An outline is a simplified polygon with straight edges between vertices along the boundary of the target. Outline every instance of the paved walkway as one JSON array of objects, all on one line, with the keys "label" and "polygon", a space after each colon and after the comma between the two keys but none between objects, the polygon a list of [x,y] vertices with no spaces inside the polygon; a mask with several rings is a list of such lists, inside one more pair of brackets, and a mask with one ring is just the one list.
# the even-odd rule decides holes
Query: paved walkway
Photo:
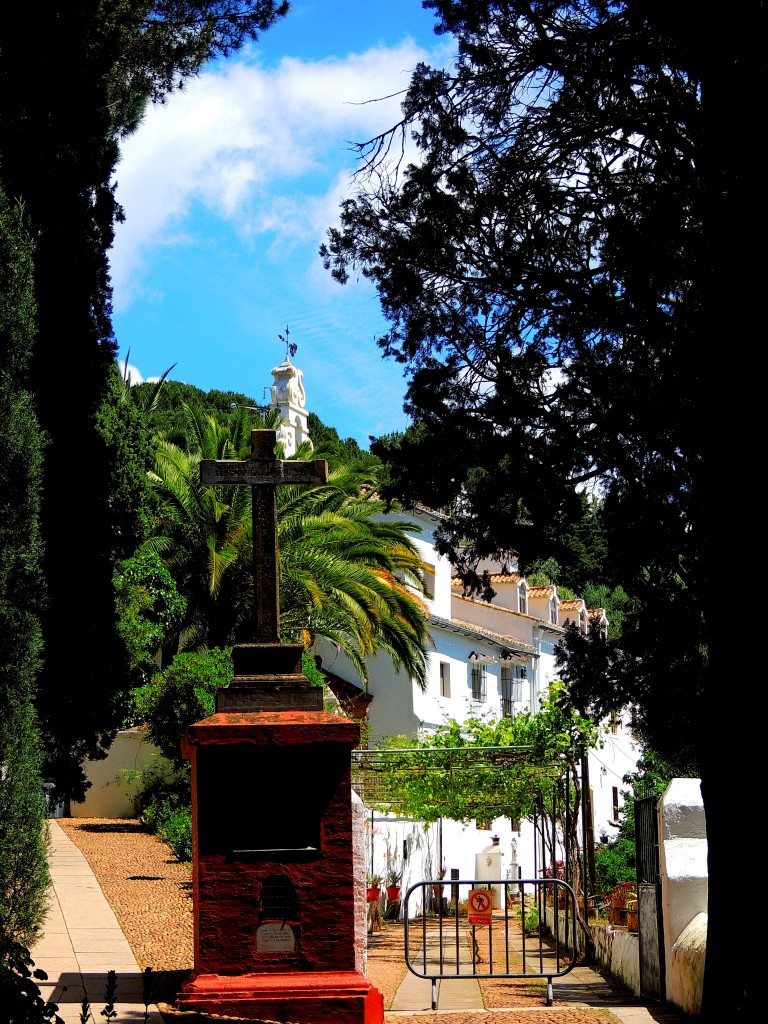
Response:
[{"label": "paved walkway", "polygon": [[[672,1008],[620,997],[597,973],[588,968],[576,967],[567,977],[553,981],[554,999],[568,1002],[568,1009],[579,1007],[608,1010],[623,1024],[682,1024],[687,1019]],[[478,981],[461,978],[437,983],[437,1010],[442,1013],[453,1012],[469,1012],[489,1014],[483,1005]],[[385,1020],[392,1024],[406,1014],[431,1013],[432,991],[430,980],[418,978],[410,973],[401,985],[389,1011],[385,1011]],[[563,1006],[547,1008],[548,1021],[557,1024],[558,1012]],[[508,1012],[530,1013],[531,1007],[526,1011],[517,1008]]]},{"label": "paved walkway", "polygon": [[[452,959],[443,957],[443,969],[459,976],[445,981],[436,981],[434,992],[430,978],[420,978],[409,971],[399,988],[391,1006],[391,1012],[406,1011],[412,1012],[429,1011],[433,1008],[433,996],[436,1008],[458,1010],[482,1009],[483,1005],[478,981],[471,977],[461,977],[472,973],[472,963],[468,944],[464,943],[459,946],[459,963],[457,968],[454,954]],[[421,950],[414,959],[414,964],[423,974],[428,974],[430,969],[440,970],[440,940],[438,934],[429,934],[426,944],[426,963]]]},{"label": "paved walkway", "polygon": [[163,1024],[156,1006],[147,1007],[143,997],[143,976],[115,916],[83,855],[58,825],[50,820],[51,848],[49,863],[52,880],[49,911],[42,936],[30,951],[36,967],[47,972],[48,980],[38,984],[45,1000],[58,1003],[60,1017],[68,1024],[80,1024],[83,996],[89,999],[93,1021],[100,1021],[105,1002],[104,996],[108,970],[115,970],[117,980],[115,1006],[118,1024],[136,1023]]},{"label": "paved walkway", "polygon": [[[101,1021],[108,970],[117,971],[116,1024],[164,1024],[156,1005],[147,1006],[143,997],[143,976],[122,930],[84,856],[54,820],[50,821],[51,845],[50,868],[52,879],[50,909],[41,938],[31,950],[35,966],[47,972],[49,981],[38,983],[45,999],[58,1002],[60,1017],[68,1024],[80,1024],[83,996],[88,996],[93,1021]],[[683,1024],[685,1018],[670,1008],[645,1003],[608,984],[596,971],[578,965],[568,975],[553,981],[555,999],[567,1001],[569,1009],[579,1006],[608,1009],[624,1024]],[[473,1022],[494,1011],[484,1011],[478,982],[469,976],[437,982],[437,1015],[450,1011],[466,1013]],[[384,1016],[392,1024],[407,1015],[432,1014],[432,982],[428,979],[421,979],[409,972],[397,991],[392,1007]],[[458,974],[471,970],[467,949],[465,966],[462,953]],[[547,1009],[550,1024],[557,1024],[557,1006]],[[427,959],[437,959],[438,951],[427,946]]]}]

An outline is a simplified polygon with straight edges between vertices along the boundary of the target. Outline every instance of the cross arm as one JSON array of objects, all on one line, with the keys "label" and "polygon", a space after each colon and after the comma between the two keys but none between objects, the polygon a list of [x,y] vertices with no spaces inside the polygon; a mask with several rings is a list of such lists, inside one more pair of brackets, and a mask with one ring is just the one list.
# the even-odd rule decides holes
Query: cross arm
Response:
[{"label": "cross arm", "polygon": [[277,460],[275,454],[278,432],[268,429],[254,429],[251,433],[251,457],[246,460],[200,460],[201,480],[204,484],[244,484],[256,487],[263,485],[272,486],[297,484],[316,485],[324,483],[328,480],[328,465],[326,460],[299,460],[295,461]]},{"label": "cross arm", "polygon": [[267,463],[257,460],[200,460],[201,483],[212,485],[243,484],[254,486],[265,485],[277,486],[297,484],[318,485],[328,481],[328,464],[326,460],[299,461],[294,462],[286,461]]}]

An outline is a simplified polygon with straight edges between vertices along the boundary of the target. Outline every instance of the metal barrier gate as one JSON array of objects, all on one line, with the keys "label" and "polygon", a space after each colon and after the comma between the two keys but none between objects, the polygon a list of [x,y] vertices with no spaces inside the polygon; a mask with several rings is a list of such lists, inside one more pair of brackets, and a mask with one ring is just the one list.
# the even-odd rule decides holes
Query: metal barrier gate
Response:
[{"label": "metal barrier gate", "polygon": [[[432,1010],[437,1009],[437,980],[496,978],[521,978],[547,977],[546,1006],[553,1004],[552,980],[570,973],[577,960],[576,895],[568,883],[556,878],[526,879],[423,881],[409,887],[403,901],[405,925],[405,955],[408,968],[415,976],[431,980]],[[487,931],[487,970],[479,969],[478,935]],[[460,917],[457,910],[465,903],[468,915]],[[450,889],[450,899],[441,896],[443,889]],[[551,916],[544,911],[550,902],[553,908]],[[551,917],[551,923],[545,924],[545,917]],[[502,905],[494,908],[494,900]]]}]

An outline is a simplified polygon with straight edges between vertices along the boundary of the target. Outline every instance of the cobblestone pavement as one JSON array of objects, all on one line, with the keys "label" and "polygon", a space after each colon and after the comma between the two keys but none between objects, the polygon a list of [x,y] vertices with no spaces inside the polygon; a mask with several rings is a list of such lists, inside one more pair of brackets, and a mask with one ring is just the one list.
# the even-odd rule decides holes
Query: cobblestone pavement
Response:
[{"label": "cobblestone pavement", "polygon": [[[192,885],[190,867],[176,861],[168,847],[132,819],[59,818],[57,822],[85,856],[113,910],[141,969],[152,967],[154,997],[161,1009],[172,1002],[181,982],[193,966]],[[383,994],[387,1024],[505,1024],[649,1024],[675,1024],[683,1019],[664,1008],[640,1006],[632,995],[590,972],[586,982],[578,983],[578,967],[567,977],[575,982],[562,990],[569,998],[562,999],[555,988],[555,1005],[546,1008],[544,980],[480,979],[484,1010],[412,1012],[387,1010],[407,970],[403,957],[403,925],[384,921],[381,931],[369,937],[368,978]],[[167,1024],[195,1024],[186,1016],[168,1011]]]}]

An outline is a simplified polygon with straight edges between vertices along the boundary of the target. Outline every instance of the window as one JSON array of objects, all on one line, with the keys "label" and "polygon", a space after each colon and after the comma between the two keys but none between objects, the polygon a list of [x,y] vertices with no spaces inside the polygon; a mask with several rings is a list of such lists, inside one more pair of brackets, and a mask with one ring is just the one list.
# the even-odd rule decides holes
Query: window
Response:
[{"label": "window", "polygon": [[586,635],[588,632],[587,617],[586,612],[582,609],[580,612],[580,629],[581,633]]},{"label": "window", "polygon": [[612,789],[612,824],[619,824],[619,789],[615,785]]},{"label": "window", "polygon": [[524,685],[527,681],[527,670],[525,666],[501,665],[501,708],[503,717],[514,718],[514,705],[521,702],[525,699],[524,690]]},{"label": "window", "polygon": [[527,614],[527,604],[525,587],[521,582],[517,587],[518,605],[518,611],[523,614]]},{"label": "window", "polygon": [[486,700],[487,686],[487,666],[474,663],[471,666],[471,696],[473,701],[484,703]]},{"label": "window", "polygon": [[618,729],[619,719],[618,712],[615,710],[611,710],[609,718],[609,726],[611,734],[616,734]]},{"label": "window", "polygon": [[513,695],[514,691],[514,678],[512,666],[506,665],[501,665],[501,708],[502,716],[510,719],[514,717],[514,699]]},{"label": "window", "polygon": [[450,664],[446,662],[440,662],[440,695],[443,697],[451,697],[450,686]]},{"label": "window", "polygon": [[558,623],[558,615],[557,606],[554,598],[550,598],[549,605],[549,619],[550,623],[557,625]]}]

